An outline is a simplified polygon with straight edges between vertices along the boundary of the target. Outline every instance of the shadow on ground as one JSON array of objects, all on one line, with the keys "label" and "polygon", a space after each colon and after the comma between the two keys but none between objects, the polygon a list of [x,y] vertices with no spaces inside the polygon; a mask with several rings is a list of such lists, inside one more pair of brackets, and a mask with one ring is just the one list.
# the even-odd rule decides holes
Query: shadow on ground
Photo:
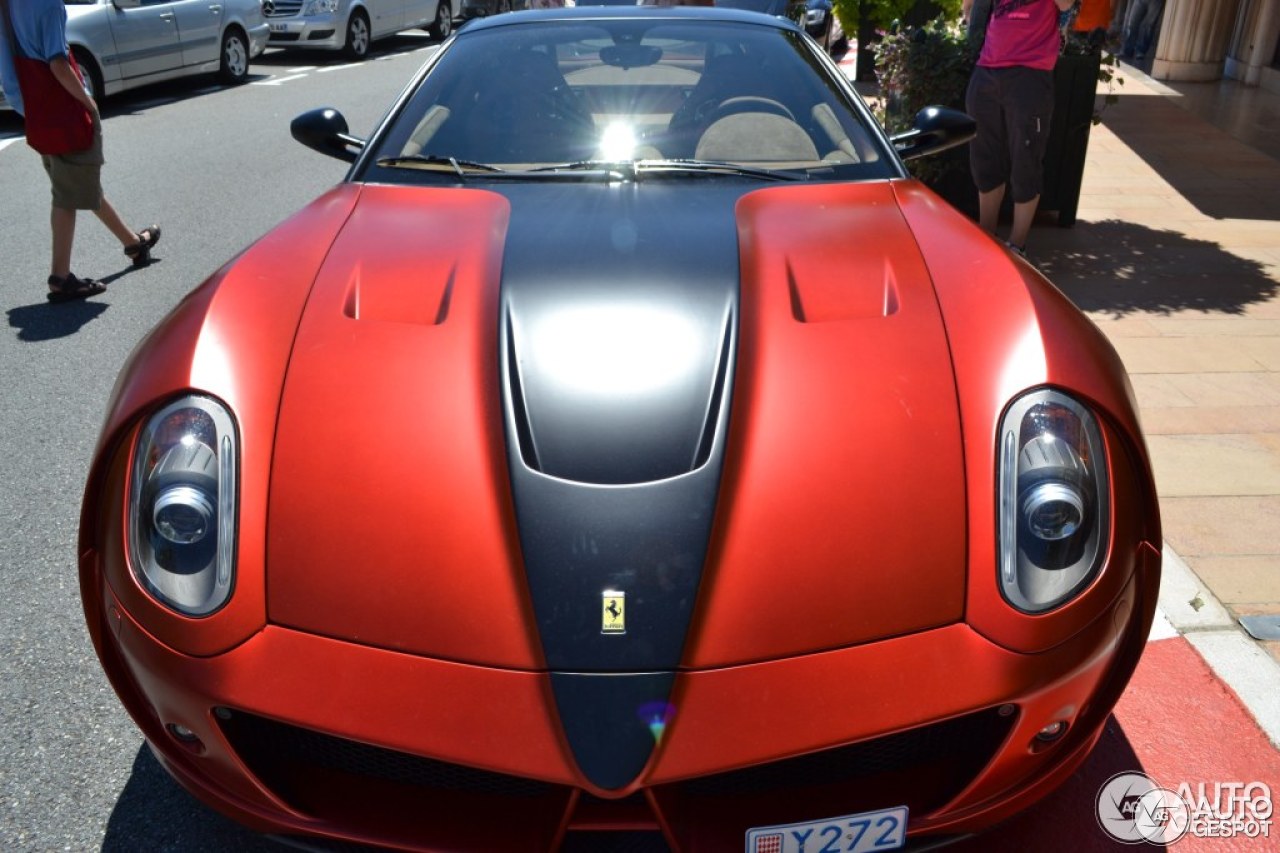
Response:
[{"label": "shadow on ground", "polygon": [[1274,202],[1280,192],[1280,162],[1257,149],[1240,141],[1179,104],[1176,97],[1153,95],[1123,95],[1102,113],[1101,122],[1122,142],[1159,174],[1161,178],[1204,215],[1218,219],[1280,220],[1280,206]]},{"label": "shadow on ground", "polygon": [[[1032,849],[1038,853],[1089,853],[1093,851],[1134,850],[1134,845],[1122,843],[1107,836],[1097,823],[1097,797],[1106,782],[1118,773],[1142,772],[1142,765],[1128,738],[1113,715],[1108,720],[1101,739],[1085,763],[1057,790],[1029,809],[983,835],[946,848],[954,853],[1023,853]],[[1140,850],[1153,851],[1166,849],[1164,845],[1142,842]]]},{"label": "shadow on ground", "polygon": [[1237,256],[1213,242],[1191,238],[1175,231],[1155,229],[1115,219],[1098,222],[1078,221],[1072,229],[1038,228],[1032,236],[1033,258],[1040,270],[1083,310],[1119,317],[1138,312],[1165,314],[1187,310],[1234,315],[1242,314],[1248,306],[1276,298],[1280,285],[1260,263]]},{"label": "shadow on ground", "polygon": [[147,746],[143,744],[135,759],[130,778],[119,798],[109,820],[101,848],[104,853],[134,853],[138,851],[197,853],[221,853],[226,850],[241,853],[281,853],[281,846],[213,812],[177,785],[160,765]]},{"label": "shadow on ground", "polygon": [[8,309],[7,314],[10,327],[16,329],[18,339],[27,342],[40,342],[69,337],[100,316],[108,309],[108,304],[90,299],[57,304],[46,301]]},{"label": "shadow on ground", "polygon": [[271,48],[253,60],[253,64],[279,69],[306,65],[333,66],[364,62],[409,53],[427,47],[438,45],[439,41],[424,31],[408,30],[392,36],[379,39],[371,43],[368,56],[361,60],[352,60],[340,51],[310,49],[303,47]]}]

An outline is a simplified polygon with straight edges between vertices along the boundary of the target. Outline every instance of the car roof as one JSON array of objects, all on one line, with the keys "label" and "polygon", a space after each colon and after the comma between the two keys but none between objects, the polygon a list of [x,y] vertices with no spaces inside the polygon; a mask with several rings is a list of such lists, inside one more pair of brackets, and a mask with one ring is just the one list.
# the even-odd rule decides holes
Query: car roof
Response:
[{"label": "car roof", "polygon": [[699,6],[633,6],[596,5],[590,6],[515,11],[473,20],[459,30],[458,37],[483,30],[536,22],[635,19],[686,21],[714,21],[747,23],[774,27],[781,30],[799,31],[799,27],[790,20],[757,12],[721,7]]}]

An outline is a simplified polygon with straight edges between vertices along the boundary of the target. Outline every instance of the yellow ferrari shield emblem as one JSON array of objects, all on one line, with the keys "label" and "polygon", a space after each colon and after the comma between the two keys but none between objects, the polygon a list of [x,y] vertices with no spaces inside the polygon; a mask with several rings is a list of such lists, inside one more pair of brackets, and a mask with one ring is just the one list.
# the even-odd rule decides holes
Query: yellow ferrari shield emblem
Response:
[{"label": "yellow ferrari shield emblem", "polygon": [[602,633],[609,634],[620,634],[625,633],[625,592],[610,590],[602,592],[603,601],[602,618]]}]

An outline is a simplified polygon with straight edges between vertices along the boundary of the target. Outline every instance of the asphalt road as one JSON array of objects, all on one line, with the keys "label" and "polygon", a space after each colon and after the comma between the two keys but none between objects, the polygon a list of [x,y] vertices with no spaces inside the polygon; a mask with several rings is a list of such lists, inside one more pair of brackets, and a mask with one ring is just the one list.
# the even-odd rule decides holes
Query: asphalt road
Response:
[{"label": "asphalt road", "polygon": [[0,850],[280,850],[204,808],[171,782],[153,758],[103,677],[84,627],[76,574],[76,536],[83,480],[116,375],[134,346],[183,296],[270,228],[343,177],[345,164],[310,151],[290,139],[288,124],[295,115],[316,106],[334,106],[347,115],[353,134],[367,134],[435,45],[416,31],[376,45],[369,61],[354,66],[331,54],[269,52],[253,64],[251,83],[227,90],[202,77],[133,91],[103,101],[106,196],[135,230],[157,222],[165,230],[151,267],[132,271],[118,244],[90,213],[79,218],[72,271],[111,282],[108,294],[88,302],[51,306],[45,298],[49,259],[48,184],[37,155],[20,139],[20,121],[10,112],[0,112],[0,301],[5,307],[9,333],[0,336],[0,808]]}]

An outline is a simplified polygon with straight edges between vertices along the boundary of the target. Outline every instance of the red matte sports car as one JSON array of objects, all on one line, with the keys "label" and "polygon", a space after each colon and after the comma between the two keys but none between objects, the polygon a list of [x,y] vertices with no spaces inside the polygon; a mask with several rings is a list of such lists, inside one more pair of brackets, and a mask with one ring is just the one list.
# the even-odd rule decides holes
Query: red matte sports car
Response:
[{"label": "red matte sports car", "polygon": [[888,139],[834,63],[794,24],[752,13],[700,8],[579,8],[505,15],[468,25],[430,59],[368,139],[354,138],[333,109],[295,120],[299,140],[353,163],[347,178],[194,290],[140,347],[119,380],[87,484],[79,570],[87,622],[109,680],[169,772],[200,799],[252,827],[280,836],[423,850],[603,850],[618,841],[688,851],[880,850],[926,845],[986,828],[1038,800],[1075,771],[1095,743],[1143,648],[1156,605],[1161,536],[1149,465],[1125,372],[1100,332],[1041,276],[907,175],[902,159],[966,141],[973,125],[963,114],[930,108],[901,138]]}]

